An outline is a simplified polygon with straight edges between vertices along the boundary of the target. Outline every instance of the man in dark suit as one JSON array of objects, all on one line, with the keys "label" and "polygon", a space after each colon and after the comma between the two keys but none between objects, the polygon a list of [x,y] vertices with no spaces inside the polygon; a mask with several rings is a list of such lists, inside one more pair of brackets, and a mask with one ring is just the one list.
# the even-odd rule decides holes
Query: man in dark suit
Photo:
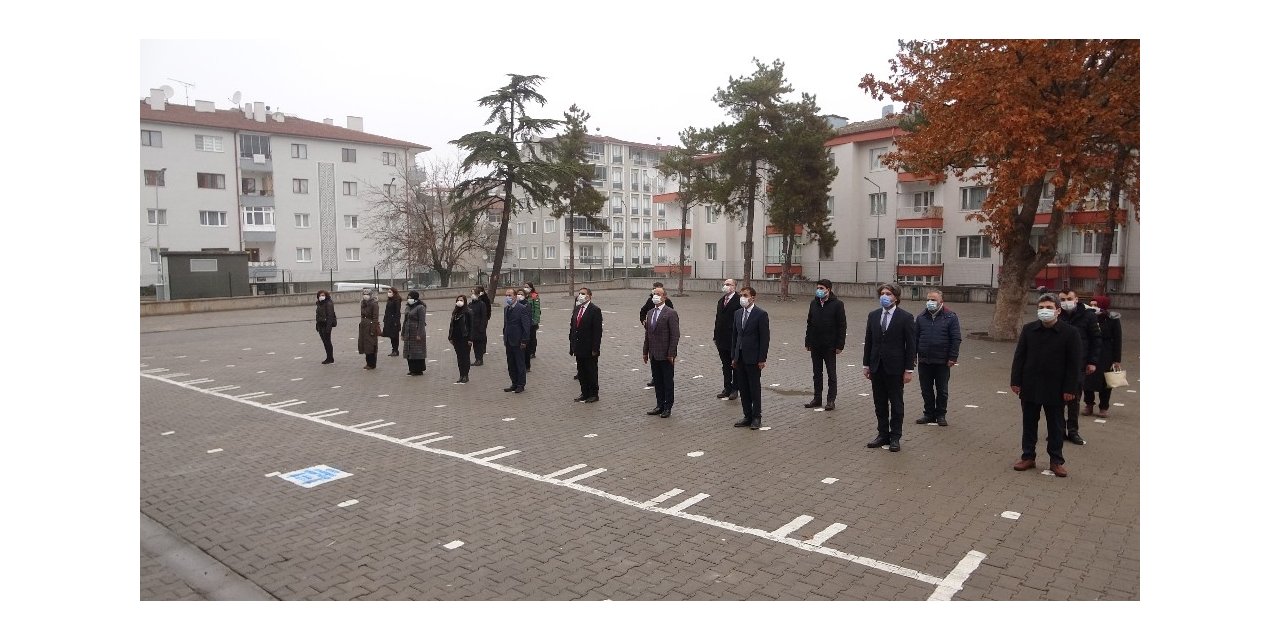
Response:
[{"label": "man in dark suit", "polygon": [[[1101,353],[1101,332],[1097,314],[1081,305],[1076,290],[1064,289],[1057,294],[1061,311],[1059,318],[1063,322],[1069,324],[1074,328],[1081,343],[1082,372],[1079,378],[1082,381],[1096,370]],[[1065,440],[1077,445],[1085,445],[1086,441],[1079,433],[1080,398],[1083,389],[1076,389],[1073,393],[1073,399],[1065,403]]]},{"label": "man in dark suit", "polygon": [[722,297],[716,302],[716,313],[713,334],[713,341],[717,348],[722,366],[723,388],[715,397],[722,399],[738,400],[738,388],[735,382],[731,347],[734,329],[733,323],[735,312],[742,307],[734,279],[728,278],[722,282]]},{"label": "man in dark suit", "polygon": [[743,308],[735,312],[731,348],[736,381],[744,414],[743,420],[735,423],[734,427],[749,427],[753,430],[760,429],[762,415],[760,382],[762,370],[766,365],[770,336],[769,318],[766,311],[756,306],[756,290],[748,285],[740,290],[740,300]]},{"label": "man in dark suit", "polygon": [[1062,450],[1064,439],[1064,404],[1075,400],[1082,369],[1083,349],[1077,329],[1061,318],[1060,300],[1052,294],[1041,295],[1037,303],[1037,320],[1022,327],[1011,367],[1010,389],[1020,398],[1023,416],[1022,451],[1020,459],[1013,467],[1017,472],[1035,468],[1035,448],[1037,440],[1039,415],[1042,411],[1046,417],[1047,449],[1050,459],[1050,469],[1056,477],[1067,477]]},{"label": "man in dark suit", "polygon": [[[807,409],[823,406],[826,411],[834,411],[837,387],[836,356],[844,350],[847,332],[847,322],[843,302],[835,298],[831,280],[820,279],[815,290],[815,299],[811,302],[806,322],[805,349],[810,352],[813,370],[814,395],[812,401],[804,405]],[[828,385],[826,405],[822,404],[823,370],[825,365]]]},{"label": "man in dark suit", "polygon": [[506,354],[508,372],[511,380],[511,385],[502,390],[506,392],[522,393],[525,387],[526,375],[524,352],[531,334],[532,319],[531,310],[526,304],[516,304],[514,289],[508,288],[505,295],[503,338]]},{"label": "man in dark suit", "polygon": [[900,441],[904,416],[903,392],[905,384],[911,381],[917,356],[917,338],[914,317],[909,313],[898,308],[901,292],[895,284],[883,284],[878,288],[880,309],[871,312],[868,316],[864,341],[863,368],[864,377],[871,379],[878,434],[876,438],[866,444],[868,448],[878,448],[888,443],[890,452],[901,451]]},{"label": "man in dark suit", "polygon": [[659,415],[663,418],[669,418],[674,400],[674,367],[677,357],[677,348],[680,337],[679,317],[676,311],[667,305],[665,290],[661,287],[656,287],[652,296],[654,306],[644,320],[644,341],[642,349],[642,360],[650,365],[655,385],[656,406],[653,410],[647,411],[648,415]]},{"label": "man in dark suit", "polygon": [[588,288],[584,287],[579,290],[577,301],[577,307],[570,316],[569,338],[570,355],[576,357],[577,373],[581,393],[573,401],[591,403],[599,401],[598,363],[602,334],[602,311],[591,302],[593,292]]},{"label": "man in dark suit", "polygon": [[[652,289],[649,290],[649,295],[645,296],[644,304],[640,305],[640,325],[644,327],[644,319],[649,317],[649,312],[653,307],[653,294],[655,290],[662,288],[662,282],[655,282]],[[644,388],[648,389],[653,387],[653,378],[651,375],[648,382],[644,383]],[[674,302],[667,300],[667,309],[673,309],[677,307]]]}]

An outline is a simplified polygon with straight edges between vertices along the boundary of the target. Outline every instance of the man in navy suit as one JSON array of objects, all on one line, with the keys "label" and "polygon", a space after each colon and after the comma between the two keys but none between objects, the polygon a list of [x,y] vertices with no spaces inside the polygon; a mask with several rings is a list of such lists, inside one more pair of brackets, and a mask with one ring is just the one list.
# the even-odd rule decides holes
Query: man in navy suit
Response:
[{"label": "man in navy suit", "polygon": [[515,290],[508,287],[504,301],[504,314],[503,337],[507,360],[507,364],[511,385],[502,390],[506,392],[523,393],[526,381],[526,373],[524,353],[531,335],[532,315],[530,307],[524,304],[517,304],[515,300]]},{"label": "man in navy suit", "polygon": [[899,452],[904,414],[903,394],[905,384],[911,381],[917,356],[917,337],[914,317],[908,312],[898,309],[901,292],[894,284],[883,284],[878,288],[880,308],[869,313],[864,342],[863,367],[864,377],[871,379],[878,434],[876,438],[866,444],[868,448],[878,448],[888,444],[890,452]]},{"label": "man in navy suit", "polygon": [[735,312],[731,346],[732,362],[735,369],[735,383],[737,384],[745,419],[735,423],[734,427],[749,427],[753,430],[760,429],[762,416],[761,403],[761,373],[766,364],[770,337],[769,319],[766,311],[756,306],[756,290],[748,285],[740,289],[741,308]]},{"label": "man in navy suit", "polygon": [[570,355],[576,357],[577,371],[581,394],[573,400],[577,402],[593,403],[599,401],[598,363],[602,334],[602,313],[598,307],[592,303],[592,293],[589,288],[581,287],[577,297],[577,307],[570,316],[569,342],[570,346]]}]

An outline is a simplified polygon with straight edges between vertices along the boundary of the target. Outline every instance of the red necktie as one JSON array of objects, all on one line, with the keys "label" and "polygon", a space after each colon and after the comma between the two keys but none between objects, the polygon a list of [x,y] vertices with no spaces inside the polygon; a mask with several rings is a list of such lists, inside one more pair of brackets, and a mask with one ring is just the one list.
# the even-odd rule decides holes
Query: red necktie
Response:
[{"label": "red necktie", "polygon": [[585,312],[586,307],[587,306],[583,305],[579,312],[576,320],[575,325],[580,327],[581,319]]}]

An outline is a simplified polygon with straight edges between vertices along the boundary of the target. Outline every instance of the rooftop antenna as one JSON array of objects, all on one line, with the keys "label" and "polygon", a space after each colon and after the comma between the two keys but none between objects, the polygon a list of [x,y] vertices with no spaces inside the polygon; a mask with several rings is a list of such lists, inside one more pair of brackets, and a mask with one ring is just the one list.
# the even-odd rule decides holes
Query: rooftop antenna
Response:
[{"label": "rooftop antenna", "polygon": [[196,86],[194,83],[191,83],[177,79],[171,78],[166,78],[183,85],[184,87],[184,104],[189,105],[189,89]]},{"label": "rooftop antenna", "polygon": [[164,102],[167,104],[174,94],[174,90],[171,86],[167,85],[162,85],[158,88],[162,91],[164,98]]},{"label": "rooftop antenna", "polygon": [[242,96],[241,92],[237,89],[229,99],[236,107],[240,107],[240,100]]}]

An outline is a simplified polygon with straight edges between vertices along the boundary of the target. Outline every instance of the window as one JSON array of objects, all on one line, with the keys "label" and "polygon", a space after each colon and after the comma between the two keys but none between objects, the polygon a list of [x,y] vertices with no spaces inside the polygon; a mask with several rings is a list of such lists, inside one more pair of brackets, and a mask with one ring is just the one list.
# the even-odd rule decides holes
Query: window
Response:
[{"label": "window", "polygon": [[222,174],[197,173],[197,188],[220,189],[225,189],[225,176]]},{"label": "window", "polygon": [[613,264],[622,264],[624,261],[624,245],[621,243],[613,243]]},{"label": "window", "polygon": [[613,194],[612,199],[612,213],[623,213],[623,202],[621,194]]},{"label": "window", "polygon": [[887,147],[872,148],[870,152],[869,171],[883,171],[889,168],[883,164],[883,157],[889,152]]},{"label": "window", "polygon": [[898,283],[906,285],[935,286],[941,286],[941,276],[914,275],[908,276],[905,275],[898,278]]},{"label": "window", "polygon": [[259,206],[257,207],[244,207],[245,220],[245,224],[256,226],[274,225],[274,207]]},{"label": "window", "polygon": [[934,203],[934,192],[930,191],[926,192],[912,193],[912,213],[917,217],[922,217],[926,216],[930,213],[930,209]]},{"label": "window", "polygon": [[344,215],[344,228],[349,229],[358,229],[358,215]]},{"label": "window", "polygon": [[885,238],[868,238],[869,255],[869,259],[875,261],[884,260],[885,256]]},{"label": "window", "polygon": [[218,260],[215,258],[210,258],[198,259],[194,258],[189,261],[189,268],[190,272],[216,272],[218,269]]},{"label": "window", "polygon": [[[623,161],[624,147],[620,145],[612,145],[612,163],[617,164],[621,164]],[[620,169],[617,170],[618,181],[620,184]]]},{"label": "window", "polygon": [[544,231],[547,233],[551,233],[555,232],[556,228],[556,222],[554,218],[546,218],[544,221]]},{"label": "window", "polygon": [[705,206],[706,222],[709,224],[717,222],[719,215],[718,208],[709,205]]},{"label": "window", "polygon": [[308,179],[292,179],[292,191],[296,194],[304,194],[308,193]]},{"label": "window", "polygon": [[308,157],[307,144],[291,144],[291,157],[298,159],[305,159]]},{"label": "window", "polygon": [[639,195],[634,193],[630,195],[630,213],[638,215],[641,212],[640,205]]},{"label": "window", "polygon": [[160,131],[148,130],[141,130],[141,145],[143,146],[162,147],[162,135]]},{"label": "window", "polygon": [[618,167],[614,167],[612,171],[612,189],[622,189],[623,187],[622,168]]},{"label": "window", "polygon": [[644,220],[642,223],[642,238],[647,240],[651,238],[651,224],[649,220]]},{"label": "window", "polygon": [[586,157],[587,161],[597,162],[602,161],[604,154],[604,143],[596,142],[589,142]]},{"label": "window", "polygon": [[518,247],[518,256],[520,260],[528,260],[528,247]]},{"label": "window", "polygon": [[226,227],[226,211],[209,211],[203,210],[199,211],[200,223],[201,226],[209,226]]},{"label": "window", "polygon": [[307,213],[295,213],[295,228],[310,228],[310,215]]},{"label": "window", "polygon": [[149,248],[149,260],[151,264],[155,264],[159,263],[160,250],[153,248]]},{"label": "window", "polygon": [[343,195],[350,196],[356,195],[357,191],[357,183],[344,181],[343,184]]},{"label": "window", "polygon": [[308,263],[312,261],[312,252],[311,248],[298,247],[300,248],[296,248],[296,262],[306,262]]},{"label": "window", "polygon": [[545,259],[556,259],[556,247],[551,245],[545,246]]},{"label": "window", "polygon": [[[638,168],[631,168],[631,180],[630,182],[632,191],[640,191],[640,173]],[[633,162],[636,160],[633,156]]]},{"label": "window", "polygon": [[355,262],[360,261],[360,248],[347,248],[345,251],[346,261],[350,261]]},{"label": "window", "polygon": [[640,251],[640,247],[639,243],[631,243],[631,264],[640,264],[640,259],[639,255]]},{"label": "window", "polygon": [[382,152],[381,156],[382,158],[382,164],[390,166],[397,166],[397,155],[393,152]]},{"label": "window", "polygon": [[594,174],[592,182],[593,186],[598,187],[603,187],[608,175],[608,167],[604,165],[594,165]]},{"label": "window", "polygon": [[658,203],[656,206],[656,213],[657,217],[662,218],[666,218],[666,212],[665,203]]},{"label": "window", "polygon": [[646,152],[642,149],[633,149],[631,152],[631,161],[633,165],[644,165],[646,162]]},{"label": "window", "polygon": [[632,218],[630,221],[630,227],[631,239],[635,240],[639,238],[639,218]]},{"label": "window", "polygon": [[538,229],[537,224],[539,223],[535,220],[530,223],[530,233],[534,235],[538,235]]},{"label": "window", "polygon": [[242,178],[242,194],[253,194],[256,190],[256,178]]},{"label": "window", "polygon": [[641,248],[641,262],[647,264],[651,262],[651,248],[649,243],[644,243]]},{"label": "window", "polygon": [[973,236],[961,236],[957,238],[958,251],[957,256],[960,258],[991,258],[991,247],[989,238],[982,235],[975,235]]},{"label": "window", "polygon": [[164,173],[162,170],[144,170],[144,184],[147,186],[165,186]]},{"label": "window", "polygon": [[651,209],[651,196],[647,195],[643,195],[643,215],[650,215]]},{"label": "window", "polygon": [[[1095,231],[1071,231],[1071,254],[1101,254],[1103,234]],[[1116,228],[1112,242],[1112,255],[1118,255],[1121,245],[1121,229]]]},{"label": "window", "polygon": [[624,223],[622,218],[614,217],[611,228],[612,228],[613,239],[623,239],[625,232]]},{"label": "window", "polygon": [[825,247],[825,248],[819,245],[819,261],[833,261],[834,246]]},{"label": "window", "polygon": [[962,201],[961,210],[979,210],[983,207],[988,191],[988,187],[967,187],[961,189],[961,195]]},{"label": "window", "polygon": [[870,216],[882,216],[886,214],[887,208],[887,193],[874,193],[869,195],[870,211]]},{"label": "window", "polygon": [[941,264],[941,250],[938,229],[930,228],[904,228],[897,231],[897,263],[910,265],[919,264]]},{"label": "window", "polygon": [[666,247],[665,243],[657,243],[656,248],[656,257],[659,263],[664,262],[666,258]]},{"label": "window", "polygon": [[647,193],[651,191],[651,181],[649,173],[646,168],[642,173],[642,179],[643,191]]},{"label": "window", "polygon": [[341,151],[342,158],[342,162],[347,162],[352,163],[356,162],[356,150],[351,148],[342,148]]},{"label": "window", "polygon": [[196,151],[213,152],[223,152],[223,144],[222,137],[218,136],[198,135],[194,135]]},{"label": "window", "polygon": [[[780,235],[770,235],[766,237],[766,248],[765,258],[766,264],[782,264],[785,257],[783,247],[784,236]],[[791,248],[793,264],[799,263],[802,258],[802,246],[794,242]]]},{"label": "window", "polygon": [[516,235],[526,235],[528,231],[528,223],[524,222],[518,222],[516,225]]},{"label": "window", "polygon": [[240,157],[245,158],[253,158],[254,155],[262,155],[269,159],[271,158],[270,147],[270,137],[265,135],[241,134],[240,139],[241,144]]},{"label": "window", "polygon": [[827,218],[830,219],[834,217],[834,210],[835,200],[834,196],[829,196],[826,203],[827,209]]},{"label": "window", "polygon": [[147,224],[156,225],[167,225],[167,209],[155,209],[149,208],[147,211]]}]

